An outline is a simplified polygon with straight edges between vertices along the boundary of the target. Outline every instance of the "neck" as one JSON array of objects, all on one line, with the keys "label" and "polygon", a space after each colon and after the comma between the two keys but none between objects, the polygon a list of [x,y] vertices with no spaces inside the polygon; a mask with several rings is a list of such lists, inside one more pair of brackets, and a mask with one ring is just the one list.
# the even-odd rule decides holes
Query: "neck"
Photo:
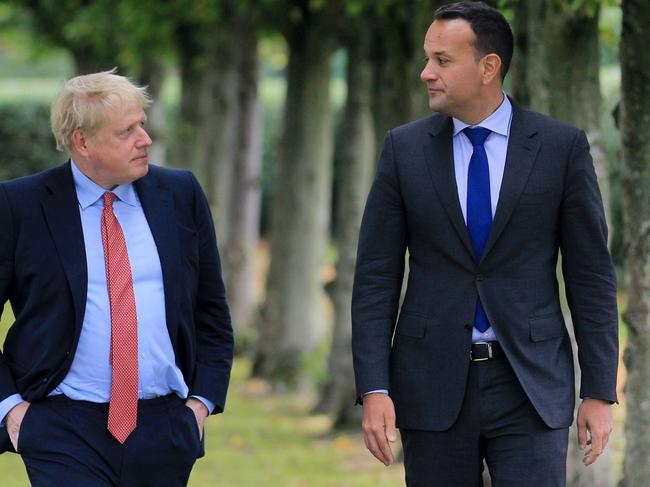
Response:
[{"label": "neck", "polygon": [[500,89],[494,93],[480,99],[471,109],[464,113],[457,115],[456,118],[469,125],[477,125],[488,117],[497,110],[502,103],[504,99],[503,91]]},{"label": "neck", "polygon": [[72,153],[70,154],[75,163],[77,167],[85,176],[98,185],[103,188],[110,191],[114,189],[119,185],[116,184],[112,184],[102,180],[96,172],[92,170],[92,163],[86,160],[79,154]]}]

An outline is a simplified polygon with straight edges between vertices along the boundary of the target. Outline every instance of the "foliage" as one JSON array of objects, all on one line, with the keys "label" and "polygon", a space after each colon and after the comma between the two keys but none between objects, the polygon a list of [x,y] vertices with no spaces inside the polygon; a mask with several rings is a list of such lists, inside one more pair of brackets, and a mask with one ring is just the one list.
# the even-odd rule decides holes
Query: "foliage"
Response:
[{"label": "foliage", "polygon": [[49,105],[33,102],[24,102],[26,103],[0,105],[0,146],[2,150],[0,154],[0,180],[12,178],[33,173],[60,163],[66,157],[56,152],[53,136],[50,131],[49,116]]}]

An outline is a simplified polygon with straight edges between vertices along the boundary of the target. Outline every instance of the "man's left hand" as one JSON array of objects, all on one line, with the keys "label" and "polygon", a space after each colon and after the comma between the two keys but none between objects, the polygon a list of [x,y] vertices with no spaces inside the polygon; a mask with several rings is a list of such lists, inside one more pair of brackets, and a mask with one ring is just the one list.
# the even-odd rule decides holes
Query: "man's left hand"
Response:
[{"label": "man's left hand", "polygon": [[193,410],[196,419],[200,437],[201,439],[203,435],[204,424],[205,420],[209,414],[208,409],[203,402],[195,398],[189,397],[185,404],[188,407]]},{"label": "man's left hand", "polygon": [[611,406],[609,402],[598,399],[584,399],[579,408],[577,416],[577,424],[579,447],[584,450],[590,444],[590,449],[586,451],[583,460],[584,465],[588,466],[594,463],[603,452],[607,444],[610,434],[613,429],[613,423]]}]

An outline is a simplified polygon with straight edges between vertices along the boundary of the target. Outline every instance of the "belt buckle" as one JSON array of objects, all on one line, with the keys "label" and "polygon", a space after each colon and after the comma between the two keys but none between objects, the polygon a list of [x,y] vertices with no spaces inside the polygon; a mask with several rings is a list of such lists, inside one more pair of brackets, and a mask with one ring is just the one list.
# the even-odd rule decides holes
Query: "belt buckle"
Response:
[{"label": "belt buckle", "polygon": [[487,345],[488,355],[487,357],[479,358],[474,358],[473,359],[471,347],[470,350],[470,361],[476,362],[485,361],[493,358],[493,353],[492,346],[490,342],[476,342],[473,344],[478,345]]}]

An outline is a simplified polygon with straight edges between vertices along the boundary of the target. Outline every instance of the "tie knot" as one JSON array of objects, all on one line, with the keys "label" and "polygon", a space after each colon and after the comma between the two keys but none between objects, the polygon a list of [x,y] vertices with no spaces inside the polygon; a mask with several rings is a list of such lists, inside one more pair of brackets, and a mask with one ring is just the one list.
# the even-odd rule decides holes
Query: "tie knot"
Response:
[{"label": "tie knot", "polygon": [[482,146],[489,135],[492,131],[486,128],[480,127],[476,127],[472,128],[467,126],[463,131],[470,141],[473,146]]},{"label": "tie knot", "polygon": [[110,192],[106,192],[103,194],[104,206],[112,209],[112,205],[115,199],[116,199],[116,195],[114,193]]}]

